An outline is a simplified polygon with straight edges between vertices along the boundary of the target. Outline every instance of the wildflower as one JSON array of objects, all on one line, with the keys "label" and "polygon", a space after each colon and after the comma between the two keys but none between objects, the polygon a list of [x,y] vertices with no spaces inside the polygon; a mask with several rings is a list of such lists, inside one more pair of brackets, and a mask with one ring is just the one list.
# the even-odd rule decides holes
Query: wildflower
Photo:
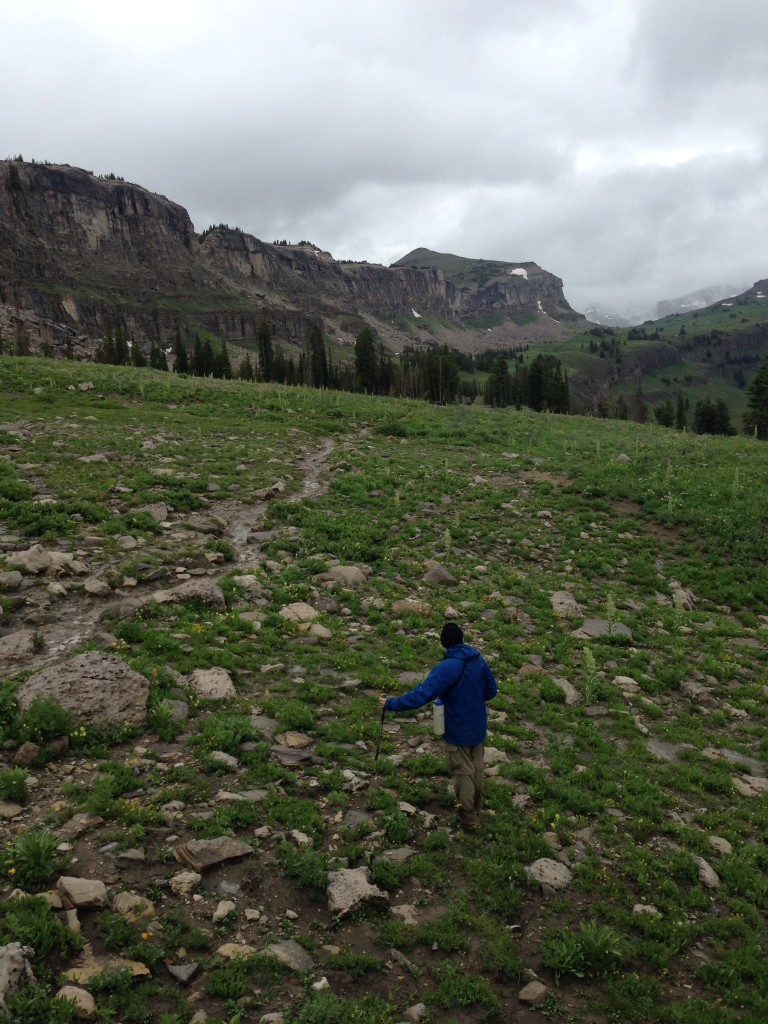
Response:
[{"label": "wildflower", "polygon": [[9,867],[8,872],[11,876],[15,875],[16,871],[16,867]]}]

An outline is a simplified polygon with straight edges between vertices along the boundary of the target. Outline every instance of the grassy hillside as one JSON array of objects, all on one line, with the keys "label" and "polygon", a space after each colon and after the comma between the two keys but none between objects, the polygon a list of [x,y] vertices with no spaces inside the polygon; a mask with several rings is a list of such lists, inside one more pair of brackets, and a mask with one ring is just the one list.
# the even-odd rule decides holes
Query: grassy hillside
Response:
[{"label": "grassy hillside", "polygon": [[650,322],[639,328],[598,329],[594,335],[587,331],[575,334],[568,340],[547,345],[530,345],[530,359],[540,352],[558,357],[570,376],[574,408],[592,412],[599,397],[604,396],[610,405],[622,394],[627,401],[640,387],[652,419],[654,407],[668,400],[674,401],[680,391],[688,401],[690,426],[696,402],[705,399],[723,399],[729,408],[732,424],[738,431],[746,404],[745,387],[768,352],[768,306],[748,292],[746,298],[734,303],[718,303],[711,307]]},{"label": "grassy hillside", "polygon": [[[0,902],[1,944],[18,938],[34,948],[35,987],[18,996],[20,1020],[68,1021],[49,999],[86,939],[102,966],[109,955],[147,966],[143,979],[112,970],[89,983],[100,1019],[184,1024],[201,1008],[222,1024],[282,1011],[285,1024],[394,1024],[421,1001],[426,1024],[485,1021],[669,1024],[762,1024],[768,1017],[766,736],[768,447],[747,438],[708,438],[630,423],[471,407],[451,407],[48,360],[0,358],[0,574],[4,633],[35,632],[26,657],[7,667],[0,698],[6,765],[0,771],[0,797],[20,807],[5,823],[4,890],[45,891],[63,874],[107,879],[110,907],[80,912],[81,934],[74,937],[41,899]],[[490,707],[485,818],[479,836],[458,831],[443,750],[431,733],[429,709],[379,723],[378,694],[404,692],[440,658],[439,630],[451,615],[492,664],[501,691]],[[12,697],[20,681],[43,664],[103,644],[105,627],[116,641],[113,651],[151,683],[147,729],[108,731],[95,722],[66,722],[51,709],[21,713]],[[243,839],[254,854],[204,872],[195,899],[176,896],[169,882],[182,868],[172,853],[185,841],[223,835]],[[339,919],[327,909],[327,872],[365,866],[390,903]],[[81,558],[87,574],[13,578],[14,557],[34,542]],[[154,600],[155,589],[202,577],[221,588],[223,606]],[[194,670],[226,668],[237,695],[221,702],[193,696]],[[11,761],[24,738],[48,739],[65,729],[70,749],[42,752],[27,774]],[[133,924],[114,908],[121,889],[152,900],[154,918]],[[541,885],[527,869],[542,859],[569,867],[564,889]],[[311,959],[297,973],[269,953],[292,939]],[[315,606],[314,624],[290,622],[279,613],[298,601]],[[366,580],[347,587],[327,575],[337,565],[361,567]],[[306,760],[282,763],[275,738],[291,734]],[[76,814],[100,819],[54,852]],[[535,1007],[519,999],[533,972],[543,984]],[[432,560],[449,570],[454,583],[427,581]],[[165,966],[198,964],[184,985]],[[31,871],[23,836],[32,834],[38,859]],[[147,509],[165,502],[162,524]],[[223,898],[235,905],[213,922]]]}]

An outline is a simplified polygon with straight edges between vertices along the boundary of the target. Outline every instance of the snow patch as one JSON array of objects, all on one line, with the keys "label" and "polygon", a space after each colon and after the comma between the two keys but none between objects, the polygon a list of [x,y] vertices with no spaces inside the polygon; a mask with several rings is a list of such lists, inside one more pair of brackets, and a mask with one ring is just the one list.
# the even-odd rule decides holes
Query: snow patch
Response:
[{"label": "snow patch", "polygon": [[515,268],[507,272],[509,275],[522,277],[527,280],[528,278],[528,274],[525,268]]},{"label": "snow patch", "polygon": [[420,314],[414,309],[412,307],[412,313],[415,319],[416,318],[422,318]]},{"label": "snow patch", "polygon": [[730,307],[734,305],[734,303],[732,302],[724,302],[720,304],[724,307]]}]

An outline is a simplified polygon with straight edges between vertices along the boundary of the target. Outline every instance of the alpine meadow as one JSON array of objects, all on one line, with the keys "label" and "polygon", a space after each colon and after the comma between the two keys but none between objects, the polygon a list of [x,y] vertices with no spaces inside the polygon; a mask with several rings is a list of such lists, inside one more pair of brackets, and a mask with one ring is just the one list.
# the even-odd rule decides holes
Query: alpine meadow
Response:
[{"label": "alpine meadow", "polygon": [[[59,1024],[83,1017],[99,1022],[345,1024],[552,1022],[587,1024],[764,1024],[768,1016],[766,925],[768,918],[768,613],[768,447],[756,436],[711,436],[644,423],[475,404],[446,404],[60,359],[1,355],[0,360],[0,721],[4,737],[0,786],[3,977],[0,1022]],[[442,741],[432,733],[431,710],[379,717],[379,696],[404,694],[440,659],[440,627],[456,620],[498,678],[485,754],[485,811],[479,832],[460,832]]]}]

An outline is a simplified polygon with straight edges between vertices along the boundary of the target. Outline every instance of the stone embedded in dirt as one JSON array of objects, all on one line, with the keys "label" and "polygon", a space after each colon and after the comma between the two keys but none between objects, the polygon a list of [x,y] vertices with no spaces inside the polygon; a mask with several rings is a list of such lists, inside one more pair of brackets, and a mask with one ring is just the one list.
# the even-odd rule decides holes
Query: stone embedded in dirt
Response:
[{"label": "stone embedded in dirt", "polygon": [[354,588],[367,585],[367,576],[363,569],[358,566],[348,566],[339,565],[330,569],[327,573],[323,574],[324,578],[348,588]]},{"label": "stone embedded in dirt", "polygon": [[414,906],[410,904],[402,904],[404,905],[393,906],[391,909],[392,914],[402,920],[407,925],[412,925],[414,926],[418,924]]},{"label": "stone embedded in dirt", "polygon": [[218,923],[222,921],[231,914],[237,912],[236,904],[230,900],[221,900],[218,904],[212,916],[212,923]]},{"label": "stone embedded in dirt", "polygon": [[287,621],[299,623],[310,622],[314,620],[319,613],[315,608],[305,602],[296,602],[283,607],[279,612],[280,617]]},{"label": "stone embedded in dirt", "polygon": [[127,970],[133,978],[151,976],[151,971],[146,965],[138,961],[128,960],[118,956],[110,956],[100,959],[94,957],[90,946],[86,944],[80,959],[74,967],[66,971],[62,975],[65,979],[79,985],[87,985],[94,978],[107,971]]},{"label": "stone embedded in dirt", "polygon": [[157,591],[151,596],[151,600],[161,604],[168,603],[173,604],[196,600],[217,610],[222,611],[226,610],[226,603],[224,595],[218,584],[208,577],[197,577],[187,581],[172,589]]},{"label": "stone embedded in dirt", "polygon": [[272,739],[274,733],[278,725],[278,721],[261,714],[252,714],[250,721],[254,729],[267,739]]},{"label": "stone embedded in dirt", "polygon": [[37,634],[34,630],[24,629],[0,637],[0,669],[5,662],[22,661],[34,654],[37,642]]},{"label": "stone embedded in dirt", "polygon": [[59,989],[54,998],[61,1001],[67,1001],[73,1003],[75,1008],[73,1015],[79,1019],[90,1020],[96,1015],[97,1008],[94,997],[85,989],[78,986],[70,985],[65,985]]},{"label": "stone embedded in dirt", "polygon": [[422,600],[411,598],[395,601],[392,605],[392,613],[396,615],[405,614],[411,614],[422,617],[429,617],[432,613],[431,605],[427,602]]},{"label": "stone embedded in dirt", "polygon": [[155,522],[159,524],[168,521],[169,510],[168,506],[163,502],[158,502],[143,506],[135,511],[148,513]]},{"label": "stone embedded in dirt", "polygon": [[597,638],[605,636],[624,636],[631,639],[632,635],[631,630],[625,625],[621,623],[612,623],[607,620],[590,618],[584,621],[581,627],[573,631],[571,635],[579,639],[588,639]]},{"label": "stone embedded in dirt", "polygon": [[146,861],[146,855],[144,850],[139,848],[131,848],[120,852],[116,856],[116,861],[124,863],[138,863]]},{"label": "stone embedded in dirt", "polygon": [[631,677],[619,675],[613,679],[613,685],[619,688],[624,695],[635,695],[639,690],[639,684]]},{"label": "stone embedded in dirt", "polygon": [[633,907],[633,914],[649,916],[662,916],[655,906],[648,904],[635,904]]},{"label": "stone embedded in dirt", "polygon": [[508,762],[510,759],[508,753],[491,746],[489,746],[484,748],[484,764],[487,766]]},{"label": "stone embedded in dirt", "polygon": [[403,1015],[407,1022],[419,1022],[425,1014],[427,1009],[425,1003],[420,1002],[415,1004],[404,1011]]},{"label": "stone embedded in dirt", "polygon": [[727,839],[717,836],[710,836],[708,839],[708,843],[711,849],[720,854],[725,855],[730,855],[733,851],[733,846]]},{"label": "stone embedded in dirt", "polygon": [[25,551],[12,553],[6,556],[9,565],[18,566],[27,573],[38,574],[44,572],[67,572],[75,574],[83,574],[87,572],[87,568],[70,553],[46,550],[41,544],[35,544]]},{"label": "stone embedded in dirt", "polygon": [[174,848],[174,855],[178,861],[187,863],[196,871],[206,870],[230,859],[236,859],[253,853],[253,849],[249,844],[227,836],[223,836],[210,840],[192,840]]},{"label": "stone embedded in dirt", "polygon": [[518,999],[527,1005],[535,1006],[542,1002],[546,997],[549,991],[546,985],[538,981],[534,980],[525,985],[518,994]]},{"label": "stone embedded in dirt", "polygon": [[150,684],[146,678],[133,670],[117,656],[96,651],[79,655],[57,665],[48,667],[23,681],[15,695],[22,709],[26,709],[35,697],[55,698],[61,706],[72,712],[77,721],[134,726],[145,725]]},{"label": "stone embedded in dirt", "polygon": [[224,943],[214,953],[227,959],[234,959],[253,956],[260,952],[256,947],[243,943]]},{"label": "stone embedded in dirt", "polygon": [[86,909],[93,908],[102,908],[107,906],[107,891],[104,882],[100,880],[82,878],[71,876],[61,876],[56,883],[57,888],[71,903],[76,908]]},{"label": "stone embedded in dirt", "polygon": [[171,878],[169,882],[169,886],[174,894],[184,897],[190,897],[197,889],[202,881],[202,875],[196,872],[190,871],[184,871],[178,873]]},{"label": "stone embedded in dirt", "polygon": [[178,965],[166,964],[167,969],[173,978],[183,985],[189,985],[194,978],[196,977],[200,970],[200,964],[196,962]]},{"label": "stone embedded in dirt", "polygon": [[328,907],[330,912],[342,918],[365,906],[388,906],[389,902],[388,894],[370,882],[370,871],[367,866],[352,869],[344,868],[330,874],[327,890]]},{"label": "stone embedded in dirt", "polygon": [[41,752],[41,746],[31,741],[26,741],[17,749],[12,762],[18,767],[30,767],[35,764]]},{"label": "stone embedded in dirt", "polygon": [[0,820],[10,820],[22,814],[24,809],[21,805],[8,801],[0,801]]},{"label": "stone embedded in dirt", "polygon": [[111,595],[112,589],[106,582],[96,577],[88,577],[84,582],[83,589],[88,595],[96,597],[105,597]]},{"label": "stone embedded in dirt", "polygon": [[570,592],[566,591],[558,591],[551,594],[550,601],[553,610],[558,617],[566,618],[575,617],[581,614],[583,609]]},{"label": "stone embedded in dirt", "polygon": [[319,623],[316,622],[312,623],[303,623],[299,624],[299,629],[308,635],[306,641],[322,639],[327,640],[333,637],[332,631],[328,628]]},{"label": "stone embedded in dirt", "polygon": [[544,889],[559,890],[567,888],[572,883],[572,873],[565,865],[549,858],[540,858],[524,868],[526,875],[528,879],[540,883]]},{"label": "stone embedded in dirt", "polygon": [[209,758],[216,763],[232,770],[239,768],[239,762],[236,757],[223,751],[214,750],[209,753]]},{"label": "stone embedded in dirt", "polygon": [[236,696],[236,691],[228,670],[218,667],[208,669],[195,669],[188,678],[190,687],[198,698],[209,700],[223,700],[230,699]]},{"label": "stone embedded in dirt", "polygon": [[308,952],[294,940],[286,940],[266,946],[264,954],[273,957],[286,966],[300,974],[308,973],[314,969],[314,962]]},{"label": "stone embedded in dirt", "polygon": [[22,582],[23,576],[19,571],[13,570],[11,571],[0,572],[0,590],[11,591],[18,589]]},{"label": "stone embedded in dirt", "polygon": [[275,736],[275,742],[286,747],[303,749],[309,746],[313,743],[313,739],[309,735],[294,731],[288,731]]},{"label": "stone embedded in dirt", "polygon": [[131,923],[149,922],[157,916],[154,904],[149,900],[134,893],[123,891],[112,897],[111,904],[112,911],[124,917]]},{"label": "stone embedded in dirt", "polygon": [[292,748],[281,745],[275,745],[270,750],[270,755],[284,767],[290,767],[295,766],[305,761],[316,761],[320,762],[321,759],[315,757],[310,751]]},{"label": "stone embedded in dirt", "polygon": [[35,953],[34,949],[17,942],[12,942],[0,948],[0,1009],[7,1012],[6,997],[18,991],[20,981],[34,982],[34,976],[30,962]]},{"label": "stone embedded in dirt", "polygon": [[565,696],[565,704],[568,706],[574,706],[579,704],[580,699],[579,694],[575,687],[565,677],[552,678],[553,684],[559,687],[563,692]]},{"label": "stone embedded in dirt", "polygon": [[400,848],[383,851],[380,855],[375,858],[375,862],[384,862],[396,865],[401,865],[415,855],[417,851],[409,846]]},{"label": "stone embedded in dirt", "polygon": [[365,811],[350,809],[344,815],[342,824],[348,828],[354,828],[360,824],[366,823],[372,820],[373,815]]},{"label": "stone embedded in dirt", "polygon": [[85,813],[81,813],[75,815],[60,827],[57,831],[58,836],[63,839],[73,839],[78,837],[89,831],[91,831],[103,824],[104,820],[101,816],[95,814]]},{"label": "stone embedded in dirt", "polygon": [[455,586],[458,581],[443,565],[435,560],[429,560],[426,561],[427,571],[424,578],[426,582],[446,586]]},{"label": "stone embedded in dirt", "polygon": [[238,575],[232,577],[232,582],[248,592],[250,594],[258,596],[262,596],[263,592],[263,585],[254,575]]},{"label": "stone embedded in dirt", "polygon": [[703,857],[697,856],[693,857],[698,869],[698,875],[700,883],[706,888],[715,889],[720,887],[720,878],[709,863]]}]

